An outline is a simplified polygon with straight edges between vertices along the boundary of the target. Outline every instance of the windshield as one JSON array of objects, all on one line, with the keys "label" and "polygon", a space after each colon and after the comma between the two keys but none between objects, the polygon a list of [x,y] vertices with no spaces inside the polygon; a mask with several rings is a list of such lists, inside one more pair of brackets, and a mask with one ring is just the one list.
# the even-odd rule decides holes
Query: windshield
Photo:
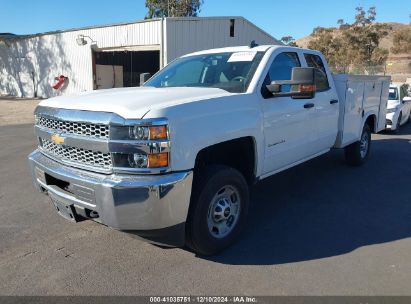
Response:
[{"label": "windshield", "polygon": [[259,52],[247,51],[248,52],[224,53],[209,54],[179,58],[160,71],[144,85],[158,88],[169,87],[204,87],[219,88],[234,93],[244,93],[247,89],[250,82],[264,54],[263,52]]},{"label": "windshield", "polygon": [[397,100],[398,98],[398,89],[396,88],[390,88],[389,91],[389,98],[387,99],[392,100]]}]

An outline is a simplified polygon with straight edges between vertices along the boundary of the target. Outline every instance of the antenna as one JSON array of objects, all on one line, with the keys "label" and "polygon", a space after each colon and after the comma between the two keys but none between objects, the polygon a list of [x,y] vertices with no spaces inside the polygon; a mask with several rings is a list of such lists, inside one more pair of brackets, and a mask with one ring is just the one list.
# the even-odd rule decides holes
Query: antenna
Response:
[{"label": "antenna", "polygon": [[252,40],[249,46],[251,48],[257,47],[259,45],[254,41],[256,40]]}]

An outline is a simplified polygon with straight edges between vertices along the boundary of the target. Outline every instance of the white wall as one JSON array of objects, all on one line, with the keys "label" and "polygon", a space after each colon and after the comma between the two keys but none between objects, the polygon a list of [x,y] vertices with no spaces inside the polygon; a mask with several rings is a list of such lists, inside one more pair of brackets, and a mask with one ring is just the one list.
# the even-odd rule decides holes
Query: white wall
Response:
[{"label": "white wall", "polygon": [[[241,17],[207,17],[205,18],[167,18],[165,24],[166,39],[165,40],[165,62],[167,63],[179,57],[188,53],[214,48],[249,45],[252,40],[261,45],[265,44],[272,45],[280,44],[277,40],[247,20]],[[230,38],[230,19],[235,19],[235,36]]]},{"label": "white wall", "polygon": [[[21,38],[0,42],[0,94],[24,97],[33,97],[34,91],[32,73],[33,71],[38,97],[50,97],[62,94],[72,94],[93,89],[91,40],[86,38],[88,45],[78,46],[75,39],[80,35],[90,36],[99,49],[129,46],[152,46],[161,44],[161,19],[156,21],[133,23],[106,27],[94,28],[42,35],[29,38]],[[57,91],[51,88],[55,82],[54,78],[62,74],[70,79],[66,89]]]}]

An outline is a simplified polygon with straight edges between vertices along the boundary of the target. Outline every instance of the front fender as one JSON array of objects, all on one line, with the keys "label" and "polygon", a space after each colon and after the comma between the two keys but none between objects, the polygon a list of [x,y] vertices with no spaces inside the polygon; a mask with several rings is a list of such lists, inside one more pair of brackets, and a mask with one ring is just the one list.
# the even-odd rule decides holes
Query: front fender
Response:
[{"label": "front fender", "polygon": [[171,167],[173,171],[179,171],[194,169],[197,154],[204,148],[223,142],[230,140],[249,136],[255,138],[256,148],[256,160],[257,166],[256,171],[257,177],[261,171],[262,162],[258,160],[263,153],[263,147],[261,112],[256,96],[252,94],[232,94],[234,95],[224,97],[199,101],[177,105],[164,109],[157,110],[149,112],[146,118],[155,117],[166,117],[169,121],[169,125],[171,145]]}]

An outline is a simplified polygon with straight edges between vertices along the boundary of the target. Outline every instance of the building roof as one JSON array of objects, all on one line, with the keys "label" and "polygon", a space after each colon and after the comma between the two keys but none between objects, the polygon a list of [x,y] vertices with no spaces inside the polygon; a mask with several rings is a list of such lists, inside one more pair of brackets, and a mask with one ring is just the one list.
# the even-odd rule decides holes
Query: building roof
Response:
[{"label": "building roof", "polygon": [[19,34],[6,33],[0,34],[0,40],[15,40],[31,38],[47,35],[61,34],[61,33],[93,29],[111,27],[121,26],[133,24],[150,22],[154,22],[166,19],[169,20],[174,20],[195,21],[201,19],[242,19],[250,25],[255,27],[266,34],[274,39],[275,38],[245,18],[241,16],[219,16],[215,17],[170,17],[149,19],[141,20],[137,20],[126,22],[108,24],[88,26],[83,27],[66,29],[30,34],[19,35]]}]

